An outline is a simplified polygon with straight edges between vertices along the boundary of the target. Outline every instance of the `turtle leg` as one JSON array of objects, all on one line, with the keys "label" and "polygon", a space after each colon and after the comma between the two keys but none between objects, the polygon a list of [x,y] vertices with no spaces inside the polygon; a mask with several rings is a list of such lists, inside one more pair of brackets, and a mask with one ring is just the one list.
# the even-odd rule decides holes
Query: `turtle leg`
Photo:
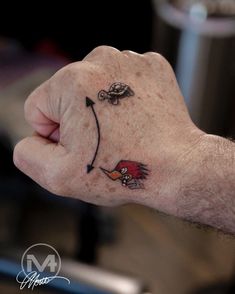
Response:
[{"label": "turtle leg", "polygon": [[119,103],[119,99],[117,98],[113,98],[115,99],[110,100],[110,103],[114,105],[118,105]]}]

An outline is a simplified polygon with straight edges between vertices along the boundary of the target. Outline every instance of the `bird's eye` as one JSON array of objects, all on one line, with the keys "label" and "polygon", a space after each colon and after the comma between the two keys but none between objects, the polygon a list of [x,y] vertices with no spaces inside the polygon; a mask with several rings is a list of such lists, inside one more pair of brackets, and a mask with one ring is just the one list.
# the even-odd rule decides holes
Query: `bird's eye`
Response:
[{"label": "bird's eye", "polygon": [[125,174],[127,172],[127,168],[121,168],[120,172],[122,173],[120,174]]}]

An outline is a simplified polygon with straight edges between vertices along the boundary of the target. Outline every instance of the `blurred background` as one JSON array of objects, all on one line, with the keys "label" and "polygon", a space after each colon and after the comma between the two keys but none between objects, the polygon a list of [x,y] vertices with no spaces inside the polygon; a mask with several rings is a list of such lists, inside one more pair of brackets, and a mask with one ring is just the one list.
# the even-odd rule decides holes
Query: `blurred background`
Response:
[{"label": "blurred background", "polygon": [[175,0],[169,1],[147,0],[141,1],[117,0],[103,1],[70,1],[51,3],[40,1],[33,1],[24,5],[23,1],[15,3],[9,1],[1,3],[0,31],[0,206],[0,293],[11,294],[20,292],[15,276],[20,269],[20,259],[24,251],[34,243],[48,243],[58,250],[62,258],[62,270],[65,276],[71,279],[73,285],[66,288],[53,284],[49,287],[37,287],[35,293],[101,293],[132,294],[149,293],[164,294],[235,293],[235,237],[221,234],[211,229],[189,224],[177,219],[138,205],[128,205],[117,208],[108,208],[98,207],[70,199],[64,199],[48,193],[18,171],[12,164],[12,152],[14,144],[21,138],[32,133],[23,116],[23,104],[29,93],[64,65],[82,58],[98,45],[110,45],[122,50],[128,49],[142,53],[149,51],[155,51],[164,55],[173,67],[193,121],[205,131],[235,139],[235,0]]}]

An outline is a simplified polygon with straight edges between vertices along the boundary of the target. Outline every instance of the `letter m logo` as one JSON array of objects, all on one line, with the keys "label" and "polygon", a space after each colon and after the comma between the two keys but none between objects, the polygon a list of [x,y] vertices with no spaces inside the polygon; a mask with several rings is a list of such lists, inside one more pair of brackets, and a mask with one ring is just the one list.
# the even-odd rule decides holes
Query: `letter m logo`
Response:
[{"label": "letter m logo", "polygon": [[55,260],[55,255],[48,255],[42,263],[41,265],[34,255],[29,254],[28,256],[27,254],[27,272],[31,272],[35,269],[33,269],[33,264],[35,268],[36,267],[39,272],[43,272],[46,268],[46,267],[50,268],[49,272],[55,272],[56,270],[57,263]]}]

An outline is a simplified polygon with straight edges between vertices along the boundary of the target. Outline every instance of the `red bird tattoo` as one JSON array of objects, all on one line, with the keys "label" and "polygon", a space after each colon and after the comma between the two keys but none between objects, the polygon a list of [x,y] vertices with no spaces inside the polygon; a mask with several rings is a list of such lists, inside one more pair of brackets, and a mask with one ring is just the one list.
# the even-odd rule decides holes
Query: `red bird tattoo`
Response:
[{"label": "red bird tattoo", "polygon": [[127,187],[130,189],[144,189],[144,185],[141,180],[145,180],[149,173],[147,166],[143,164],[138,162],[125,160],[121,160],[112,171],[109,171],[101,167],[100,169],[111,179],[114,181],[116,180],[120,180],[123,186]]}]

